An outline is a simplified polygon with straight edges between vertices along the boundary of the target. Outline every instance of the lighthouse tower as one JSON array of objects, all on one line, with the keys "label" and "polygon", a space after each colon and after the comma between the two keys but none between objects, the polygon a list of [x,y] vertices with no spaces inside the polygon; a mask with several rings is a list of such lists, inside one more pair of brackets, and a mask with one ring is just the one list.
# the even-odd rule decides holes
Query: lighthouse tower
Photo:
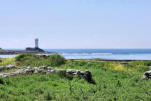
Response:
[{"label": "lighthouse tower", "polygon": [[35,40],[35,48],[39,48],[39,39],[37,37]]},{"label": "lighthouse tower", "polygon": [[35,40],[35,47],[34,48],[28,47],[27,46],[26,51],[37,53],[38,52],[45,52],[45,51],[39,48],[39,39],[37,37]]}]

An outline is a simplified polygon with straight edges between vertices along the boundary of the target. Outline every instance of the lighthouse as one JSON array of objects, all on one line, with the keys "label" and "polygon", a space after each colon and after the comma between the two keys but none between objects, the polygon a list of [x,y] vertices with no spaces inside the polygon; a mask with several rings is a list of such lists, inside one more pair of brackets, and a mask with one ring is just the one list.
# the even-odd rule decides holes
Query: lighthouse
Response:
[{"label": "lighthouse", "polygon": [[39,39],[37,37],[35,40],[35,48],[39,48]]},{"label": "lighthouse", "polygon": [[35,40],[35,47],[34,48],[30,47],[28,47],[27,46],[26,51],[35,52],[44,52],[44,50],[40,49],[39,46],[39,39],[37,37]]}]

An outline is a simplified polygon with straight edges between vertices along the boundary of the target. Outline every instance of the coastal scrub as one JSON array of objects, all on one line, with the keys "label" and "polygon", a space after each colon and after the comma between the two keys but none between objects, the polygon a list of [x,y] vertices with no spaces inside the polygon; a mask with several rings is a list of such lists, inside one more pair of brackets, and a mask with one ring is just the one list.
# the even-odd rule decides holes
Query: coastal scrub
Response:
[{"label": "coastal scrub", "polygon": [[40,101],[50,100],[57,101],[151,101],[151,86],[150,88],[151,83],[150,80],[142,79],[142,74],[143,76],[144,71],[149,69],[151,61],[132,61],[123,63],[118,61],[106,61],[86,60],[69,60],[64,62],[60,62],[60,60],[56,59],[61,57],[55,55],[51,56],[23,55],[18,57],[12,62],[18,63],[20,68],[26,66],[34,66],[51,65],[51,61],[55,60],[56,64],[59,60],[59,66],[54,67],[60,69],[68,69],[85,70],[83,71],[89,70],[92,74],[95,84],[90,83],[85,80],[80,78],[77,76],[72,77],[68,77],[63,74],[58,73],[48,74],[33,74],[13,76],[5,78],[0,78],[0,100],[4,100],[19,101],[23,100],[26,101],[31,101],[35,100]]},{"label": "coastal scrub", "polygon": [[38,66],[44,66],[42,65],[49,66],[59,66],[65,64],[66,60],[64,57],[58,54],[53,54],[49,56],[43,56],[31,54],[22,54],[18,55],[16,58],[15,56],[16,65],[19,66],[33,66],[31,67]]}]

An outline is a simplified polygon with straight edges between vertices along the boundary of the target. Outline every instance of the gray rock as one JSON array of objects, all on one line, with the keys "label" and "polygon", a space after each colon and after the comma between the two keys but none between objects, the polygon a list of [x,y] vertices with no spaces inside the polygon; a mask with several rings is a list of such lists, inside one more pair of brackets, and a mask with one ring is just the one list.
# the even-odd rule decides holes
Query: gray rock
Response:
[{"label": "gray rock", "polygon": [[0,71],[11,69],[15,68],[15,65],[13,64],[11,64],[7,66],[0,66]]},{"label": "gray rock", "polygon": [[34,67],[34,73],[38,73],[39,72],[39,68],[38,67]]},{"label": "gray rock", "polygon": [[69,69],[65,72],[68,74],[76,75],[80,77],[85,79],[86,80],[91,83],[95,83],[92,78],[92,75],[90,71],[83,71],[77,70]]},{"label": "gray rock", "polygon": [[149,79],[151,78],[151,69],[150,71],[146,71],[143,76],[144,78]]},{"label": "gray rock", "polygon": [[54,70],[54,68],[52,67],[47,67],[47,70]]},{"label": "gray rock", "polygon": [[9,76],[15,76],[21,73],[19,72],[13,72],[9,74],[11,75]]},{"label": "gray rock", "polygon": [[27,69],[30,69],[32,67],[28,66]]},{"label": "gray rock", "polygon": [[11,75],[8,73],[0,73],[0,76],[5,77],[9,77]]},{"label": "gray rock", "polygon": [[38,73],[42,74],[46,74],[48,72],[45,70],[40,69],[39,68]]},{"label": "gray rock", "polygon": [[56,71],[53,69],[49,71],[51,72],[49,73],[54,73]]},{"label": "gray rock", "polygon": [[43,69],[47,69],[47,66],[41,66],[38,68]]},{"label": "gray rock", "polygon": [[77,74],[80,72],[79,70],[67,69],[67,73],[70,74],[76,75]]},{"label": "gray rock", "polygon": [[11,64],[7,66],[7,69],[10,69],[15,68],[15,65],[13,64]]}]

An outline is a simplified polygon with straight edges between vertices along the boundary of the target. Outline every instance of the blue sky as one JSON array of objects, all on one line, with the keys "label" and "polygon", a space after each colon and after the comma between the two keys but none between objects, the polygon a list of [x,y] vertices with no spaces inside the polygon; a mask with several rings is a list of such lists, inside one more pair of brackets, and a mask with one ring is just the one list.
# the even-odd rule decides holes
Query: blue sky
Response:
[{"label": "blue sky", "polygon": [[40,41],[40,47],[43,48],[75,48],[73,49],[80,48],[151,48],[151,0],[0,0],[0,47],[5,48],[24,48],[30,46],[34,46],[34,39],[39,37]]}]

